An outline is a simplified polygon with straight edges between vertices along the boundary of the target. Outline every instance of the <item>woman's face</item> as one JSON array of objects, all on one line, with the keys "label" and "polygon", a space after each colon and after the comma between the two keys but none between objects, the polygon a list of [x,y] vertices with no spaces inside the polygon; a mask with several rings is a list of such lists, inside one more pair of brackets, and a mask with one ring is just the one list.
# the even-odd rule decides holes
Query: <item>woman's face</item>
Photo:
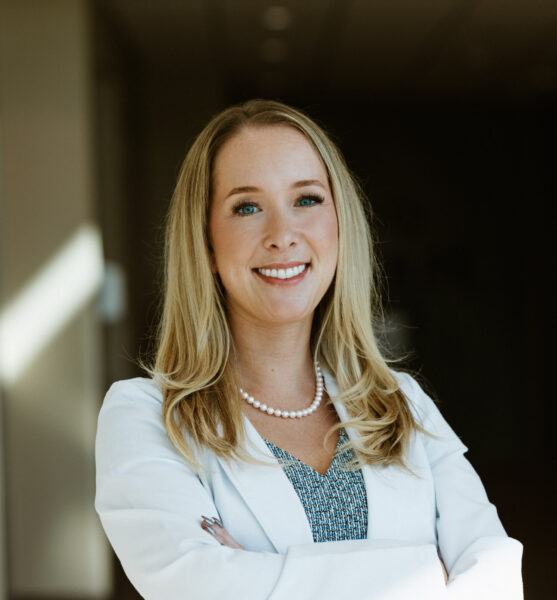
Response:
[{"label": "woman's face", "polygon": [[232,321],[247,320],[260,324],[283,324],[312,319],[313,312],[332,282],[336,268],[338,252],[338,228],[336,212],[324,165],[308,140],[294,128],[280,125],[245,127],[222,146],[214,160],[211,207],[209,223],[213,268],[219,275],[225,290],[229,314]]}]

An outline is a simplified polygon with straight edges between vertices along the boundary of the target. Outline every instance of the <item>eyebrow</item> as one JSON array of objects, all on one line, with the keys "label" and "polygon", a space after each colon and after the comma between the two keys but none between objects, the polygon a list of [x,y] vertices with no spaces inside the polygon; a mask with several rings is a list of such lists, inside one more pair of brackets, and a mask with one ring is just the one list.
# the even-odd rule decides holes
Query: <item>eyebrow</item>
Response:
[{"label": "eyebrow", "polygon": [[[321,181],[314,179],[308,180],[302,180],[295,182],[291,186],[291,188],[294,189],[311,186],[318,186],[326,190],[326,188]],[[261,189],[255,186],[241,186],[233,188],[226,197],[227,198],[233,195],[243,193],[256,193],[261,191]]]}]

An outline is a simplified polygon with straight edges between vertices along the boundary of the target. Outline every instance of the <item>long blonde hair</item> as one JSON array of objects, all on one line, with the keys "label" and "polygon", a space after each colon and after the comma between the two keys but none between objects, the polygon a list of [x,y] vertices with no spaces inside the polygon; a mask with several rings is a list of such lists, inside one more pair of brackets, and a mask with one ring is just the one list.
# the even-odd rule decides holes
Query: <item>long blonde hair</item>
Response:
[{"label": "long blonde hair", "polygon": [[[342,400],[351,418],[350,425],[359,432],[359,440],[350,443],[356,451],[356,465],[404,465],[404,456],[412,431],[419,427],[380,350],[374,332],[374,322],[380,311],[376,281],[377,269],[363,196],[337,148],[320,127],[300,111],[274,101],[252,100],[225,110],[212,119],[195,140],[183,163],[172,199],[167,223],[164,302],[154,367],[150,371],[163,392],[163,419],[169,438],[188,463],[198,472],[201,468],[195,449],[207,448],[216,455],[232,459],[251,460],[244,447],[245,433],[236,377],[232,360],[234,347],[226,314],[224,291],[211,269],[208,230],[212,169],[216,154],[225,142],[244,127],[284,125],[297,129],[311,142],[326,167],[336,208],[339,232],[339,253],[335,279],[315,311],[310,347],[315,357],[336,379]],[[343,425],[337,423],[329,433]]]}]

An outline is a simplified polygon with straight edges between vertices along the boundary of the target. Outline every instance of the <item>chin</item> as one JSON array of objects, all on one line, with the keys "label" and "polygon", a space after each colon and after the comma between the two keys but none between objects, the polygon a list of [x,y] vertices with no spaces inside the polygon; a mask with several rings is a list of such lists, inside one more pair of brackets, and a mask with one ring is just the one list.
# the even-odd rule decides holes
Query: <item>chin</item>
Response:
[{"label": "chin", "polygon": [[275,309],[268,312],[271,322],[275,324],[287,324],[301,322],[307,319],[313,319],[313,309],[308,309],[307,307],[301,308],[279,306]]}]

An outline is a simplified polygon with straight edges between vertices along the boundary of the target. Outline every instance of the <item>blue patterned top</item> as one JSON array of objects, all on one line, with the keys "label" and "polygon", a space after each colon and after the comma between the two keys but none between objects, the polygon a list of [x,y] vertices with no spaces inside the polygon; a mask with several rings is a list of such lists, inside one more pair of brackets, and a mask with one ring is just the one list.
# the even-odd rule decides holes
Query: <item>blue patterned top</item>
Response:
[{"label": "blue patterned top", "polygon": [[342,467],[354,457],[353,450],[348,450],[340,454],[337,449],[349,439],[343,427],[340,432],[336,453],[326,474],[321,474],[294,456],[267,440],[266,444],[280,462],[285,473],[292,484],[303,506],[312,531],[314,542],[320,542],[363,539],[367,538],[368,512],[366,489],[361,470],[350,471]]}]

